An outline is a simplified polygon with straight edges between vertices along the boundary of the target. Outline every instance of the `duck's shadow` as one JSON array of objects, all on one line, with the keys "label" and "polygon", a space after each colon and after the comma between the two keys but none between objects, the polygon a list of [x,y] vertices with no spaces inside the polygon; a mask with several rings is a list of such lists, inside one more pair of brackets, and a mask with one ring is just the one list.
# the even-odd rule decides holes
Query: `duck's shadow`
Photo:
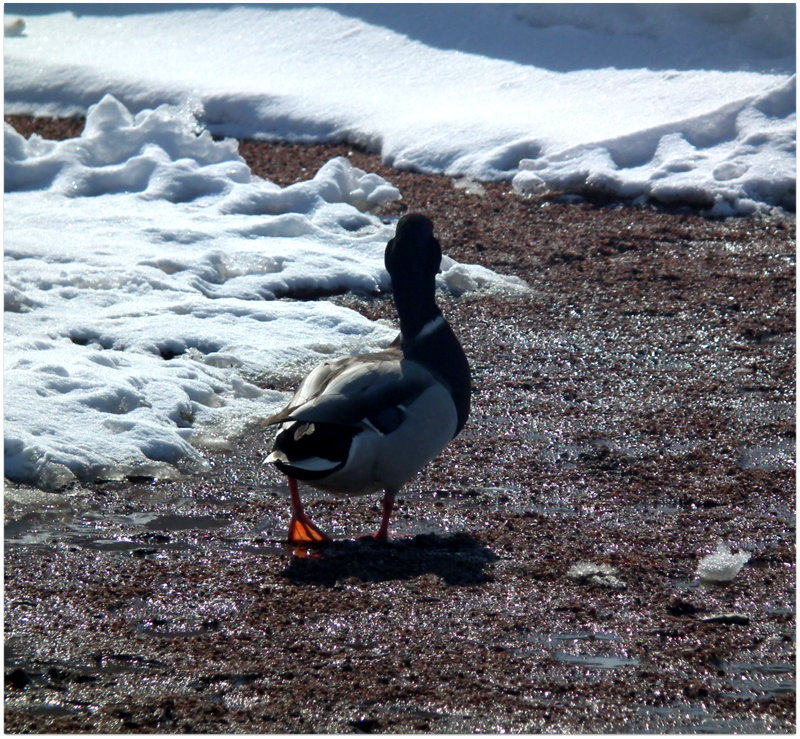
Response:
[{"label": "duck's shadow", "polygon": [[280,574],[295,583],[332,586],[349,578],[374,582],[407,579],[426,574],[436,575],[449,585],[474,585],[492,581],[492,576],[486,566],[500,558],[467,533],[447,535],[425,534],[406,539],[378,541],[369,538],[329,542],[319,549],[316,556],[304,557],[294,556],[289,565]]}]

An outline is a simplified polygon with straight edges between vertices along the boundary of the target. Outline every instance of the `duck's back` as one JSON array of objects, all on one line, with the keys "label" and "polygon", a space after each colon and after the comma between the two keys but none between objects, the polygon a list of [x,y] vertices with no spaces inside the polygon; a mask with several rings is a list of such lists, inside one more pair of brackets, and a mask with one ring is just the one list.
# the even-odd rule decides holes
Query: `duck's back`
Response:
[{"label": "duck's back", "polygon": [[283,471],[323,489],[351,494],[367,493],[390,486],[401,486],[443,449],[457,431],[458,415],[452,396],[425,367],[404,357],[400,349],[390,348],[382,352],[324,362],[309,374],[285,409],[269,421],[284,424],[276,439],[272,457]]}]

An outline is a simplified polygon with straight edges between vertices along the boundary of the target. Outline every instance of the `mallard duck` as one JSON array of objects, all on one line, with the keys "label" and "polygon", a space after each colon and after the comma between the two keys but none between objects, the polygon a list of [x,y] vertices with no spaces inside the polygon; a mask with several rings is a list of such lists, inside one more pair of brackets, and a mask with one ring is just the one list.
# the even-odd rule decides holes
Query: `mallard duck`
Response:
[{"label": "mallard duck", "polygon": [[298,479],[317,489],[342,496],[361,495],[384,491],[382,519],[375,538],[386,539],[396,496],[402,487],[461,431],[468,417],[470,405],[470,368],[460,343],[435,302],[435,276],[439,272],[442,252],[430,219],[417,213],[403,216],[385,250],[385,266],[390,276],[401,332],[384,351],[341,358],[320,364],[307,375],[285,408],[267,420],[267,424],[281,424],[267,460],[289,478],[292,514],[288,538],[291,544],[315,544],[329,539],[306,515],[298,491]]}]

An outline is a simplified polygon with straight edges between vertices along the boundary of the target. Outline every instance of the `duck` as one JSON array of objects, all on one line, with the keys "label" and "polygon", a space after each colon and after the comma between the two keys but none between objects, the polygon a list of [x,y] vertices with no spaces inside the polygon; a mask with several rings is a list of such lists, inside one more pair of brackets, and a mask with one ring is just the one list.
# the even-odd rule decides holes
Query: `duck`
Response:
[{"label": "duck", "polygon": [[444,449],[462,431],[470,412],[471,379],[469,363],[459,340],[436,303],[435,278],[440,271],[442,251],[431,219],[419,213],[402,215],[385,249],[384,263],[391,280],[393,298],[401,330],[391,345],[380,351],[339,358],[318,364],[303,380],[285,407],[264,422],[278,427],[271,451],[265,460],[288,477],[291,507],[288,543],[294,545],[317,545],[331,540],[307,516],[299,494],[298,481],[334,496],[359,496],[383,492],[381,521],[374,539],[388,540],[391,516],[399,490]]}]

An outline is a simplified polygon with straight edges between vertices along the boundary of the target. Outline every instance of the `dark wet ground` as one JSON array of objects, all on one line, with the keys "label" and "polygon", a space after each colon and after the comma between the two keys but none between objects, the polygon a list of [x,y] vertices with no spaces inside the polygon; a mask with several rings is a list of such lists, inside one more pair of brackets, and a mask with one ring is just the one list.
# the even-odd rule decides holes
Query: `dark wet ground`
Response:
[{"label": "dark wet ground", "polygon": [[[354,164],[383,173],[404,192],[404,206],[433,216],[446,253],[525,278],[533,289],[525,298],[465,296],[442,303],[474,364],[473,416],[461,436],[402,494],[389,544],[357,539],[379,524],[379,498],[336,500],[309,492],[309,512],[337,541],[310,558],[282,544],[288,522],[288,492],[278,473],[259,465],[269,442],[259,433],[210,454],[211,473],[181,481],[96,483],[57,493],[6,486],[6,732],[525,733],[671,732],[790,733],[795,730],[794,218],[717,221],[627,206],[520,200],[503,184],[485,186],[484,197],[453,188],[449,180],[381,169],[374,159],[354,152]],[[310,172],[341,148],[247,145],[243,150],[259,173],[285,183]],[[706,586],[696,580],[697,563],[721,540],[752,555],[731,584]],[[616,576],[604,585],[567,576],[581,560],[612,566]],[[376,318],[393,315],[387,299],[334,298]]]}]

